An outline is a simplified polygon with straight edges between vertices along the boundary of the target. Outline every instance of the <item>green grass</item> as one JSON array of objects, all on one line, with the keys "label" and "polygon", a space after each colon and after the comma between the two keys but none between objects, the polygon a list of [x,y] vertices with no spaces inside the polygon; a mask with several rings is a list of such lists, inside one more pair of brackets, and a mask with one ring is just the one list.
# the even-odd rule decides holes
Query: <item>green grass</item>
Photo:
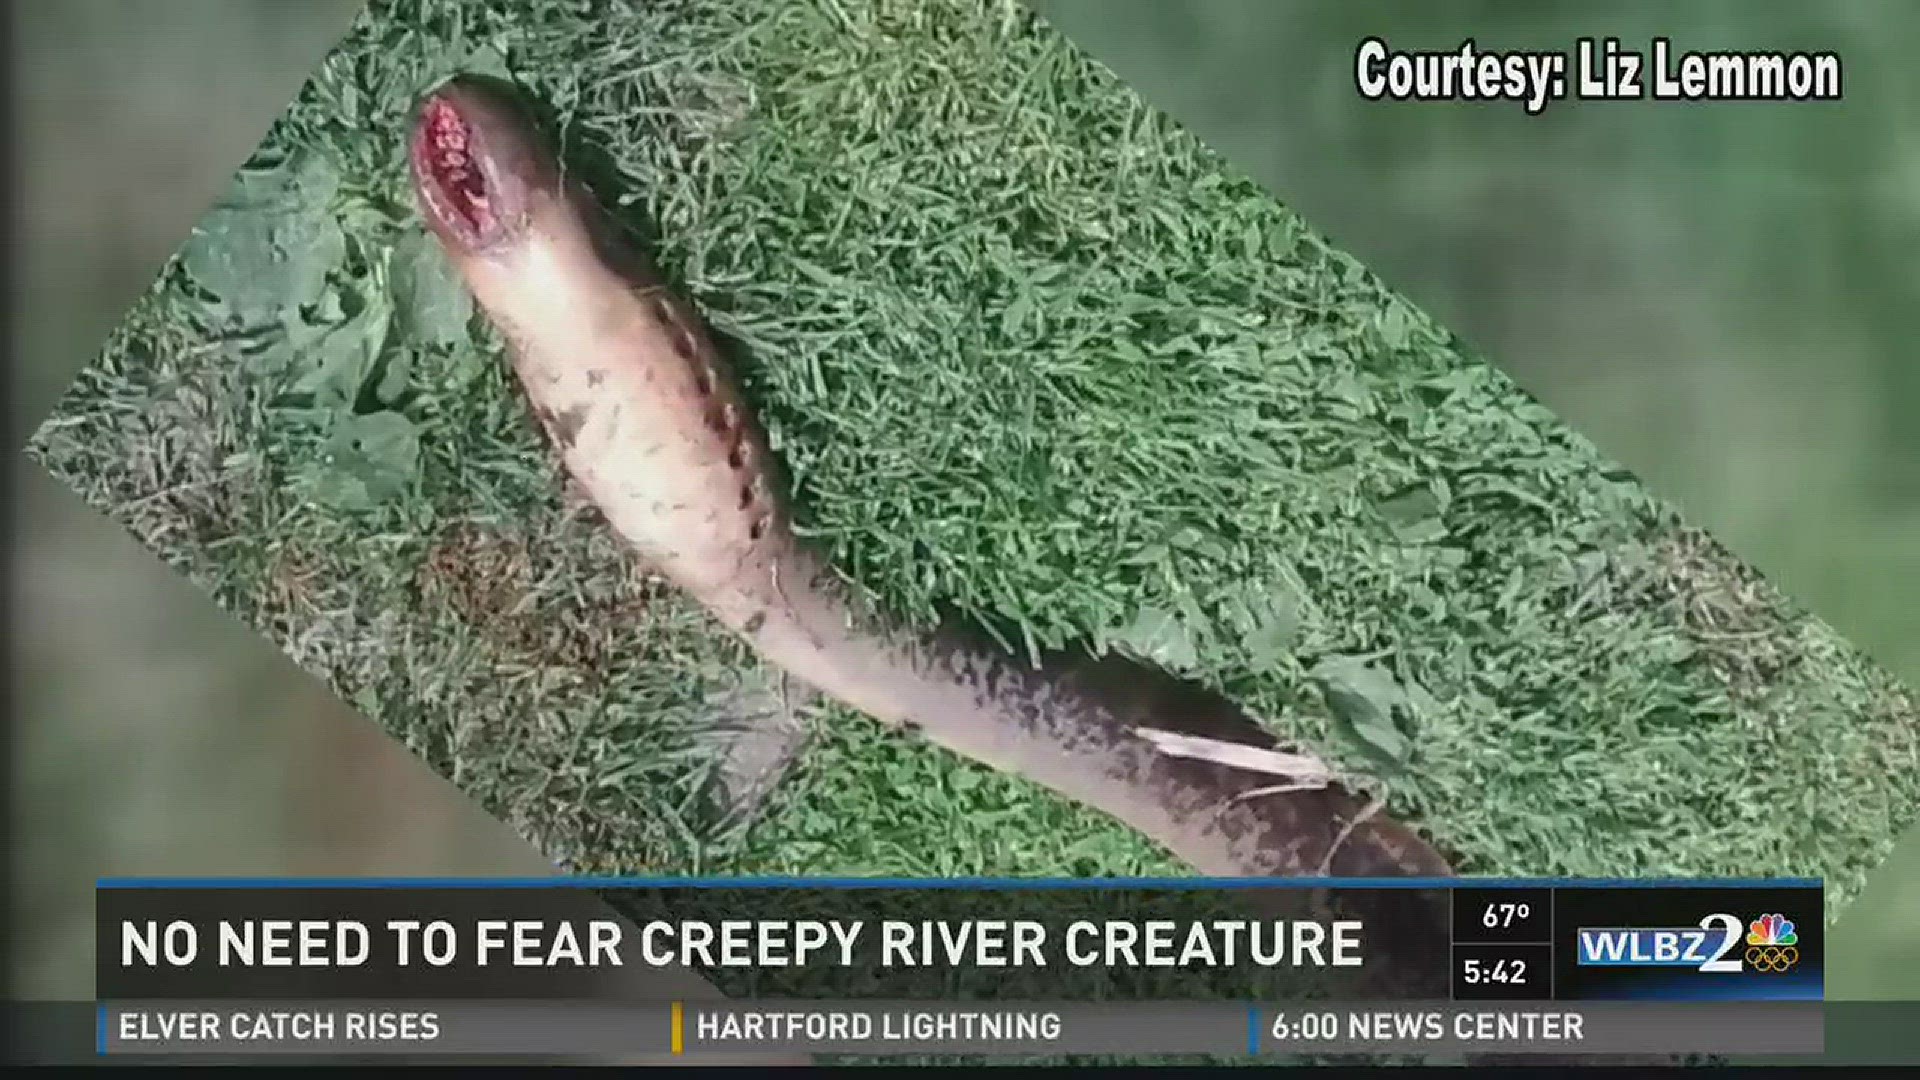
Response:
[{"label": "green grass", "polygon": [[552,111],[570,161],[654,237],[653,255],[722,332],[793,480],[799,522],[849,572],[908,619],[949,606],[1008,632],[1014,646],[1121,641],[1213,685],[1360,775],[1389,776],[1393,811],[1423,823],[1473,873],[1826,875],[1838,906],[1882,858],[1920,806],[1920,724],[1903,689],[1753,576],[1343,253],[1014,4],[995,0],[743,0],[639,4],[376,2],[268,136],[258,157],[37,436],[33,450],[53,470],[564,865],[585,871],[1080,875],[1177,871],[1161,852],[1102,818],[835,709],[751,829],[717,823],[707,798],[709,697],[754,669],[752,659],[636,565],[567,493],[483,328],[422,240],[403,182],[404,128],[416,94],[457,69],[511,71]]}]

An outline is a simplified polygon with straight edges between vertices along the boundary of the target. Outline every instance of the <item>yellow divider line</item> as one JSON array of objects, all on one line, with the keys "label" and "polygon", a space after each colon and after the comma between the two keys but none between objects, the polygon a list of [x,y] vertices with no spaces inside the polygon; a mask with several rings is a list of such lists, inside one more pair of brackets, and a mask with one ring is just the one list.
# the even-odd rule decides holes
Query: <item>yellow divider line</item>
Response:
[{"label": "yellow divider line", "polygon": [[684,1054],[684,1010],[683,1003],[675,1000],[671,1005],[671,1022],[670,1045],[671,1054],[676,1056]]}]

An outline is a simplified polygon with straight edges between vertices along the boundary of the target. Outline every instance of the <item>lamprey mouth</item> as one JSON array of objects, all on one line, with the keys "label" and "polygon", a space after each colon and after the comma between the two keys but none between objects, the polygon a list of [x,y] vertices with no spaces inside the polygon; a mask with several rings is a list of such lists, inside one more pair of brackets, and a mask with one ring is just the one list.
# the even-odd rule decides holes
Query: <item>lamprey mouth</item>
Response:
[{"label": "lamprey mouth", "polygon": [[427,225],[451,247],[462,253],[481,253],[511,241],[523,233],[537,192],[553,184],[559,169],[511,86],[471,75],[448,80],[426,97],[420,106],[411,138],[410,161],[415,190]]},{"label": "lamprey mouth", "polygon": [[473,131],[454,104],[443,97],[429,98],[422,110],[415,142],[416,166],[440,213],[457,221],[460,227],[477,241],[492,238],[498,231],[498,220],[489,201],[489,185],[480,164],[473,158]]}]

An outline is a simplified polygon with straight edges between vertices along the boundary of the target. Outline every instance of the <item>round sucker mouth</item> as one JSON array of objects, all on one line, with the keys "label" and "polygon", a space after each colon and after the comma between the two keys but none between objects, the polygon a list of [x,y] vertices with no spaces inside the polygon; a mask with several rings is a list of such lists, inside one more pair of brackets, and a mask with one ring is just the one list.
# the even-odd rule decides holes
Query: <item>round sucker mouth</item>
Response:
[{"label": "round sucker mouth", "polygon": [[444,214],[458,217],[460,225],[476,239],[490,235],[498,223],[490,198],[486,178],[475,156],[472,129],[455,106],[443,99],[434,98],[424,108],[416,148],[420,166],[430,188],[429,197]]}]

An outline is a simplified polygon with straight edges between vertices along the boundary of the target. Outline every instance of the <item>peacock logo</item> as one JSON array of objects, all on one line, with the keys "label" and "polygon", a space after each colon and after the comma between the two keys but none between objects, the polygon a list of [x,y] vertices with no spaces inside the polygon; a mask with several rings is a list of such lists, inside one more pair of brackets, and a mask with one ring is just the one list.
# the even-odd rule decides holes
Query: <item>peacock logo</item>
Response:
[{"label": "peacock logo", "polygon": [[1777,913],[1764,915],[1750,922],[1746,942],[1749,946],[1776,946],[1783,947],[1796,945],[1798,940],[1794,922]]},{"label": "peacock logo", "polygon": [[1797,948],[1798,937],[1794,922],[1777,913],[1769,913],[1750,921],[1746,940],[1745,960],[1754,971],[1764,973],[1784,973],[1796,965],[1799,958]]}]

